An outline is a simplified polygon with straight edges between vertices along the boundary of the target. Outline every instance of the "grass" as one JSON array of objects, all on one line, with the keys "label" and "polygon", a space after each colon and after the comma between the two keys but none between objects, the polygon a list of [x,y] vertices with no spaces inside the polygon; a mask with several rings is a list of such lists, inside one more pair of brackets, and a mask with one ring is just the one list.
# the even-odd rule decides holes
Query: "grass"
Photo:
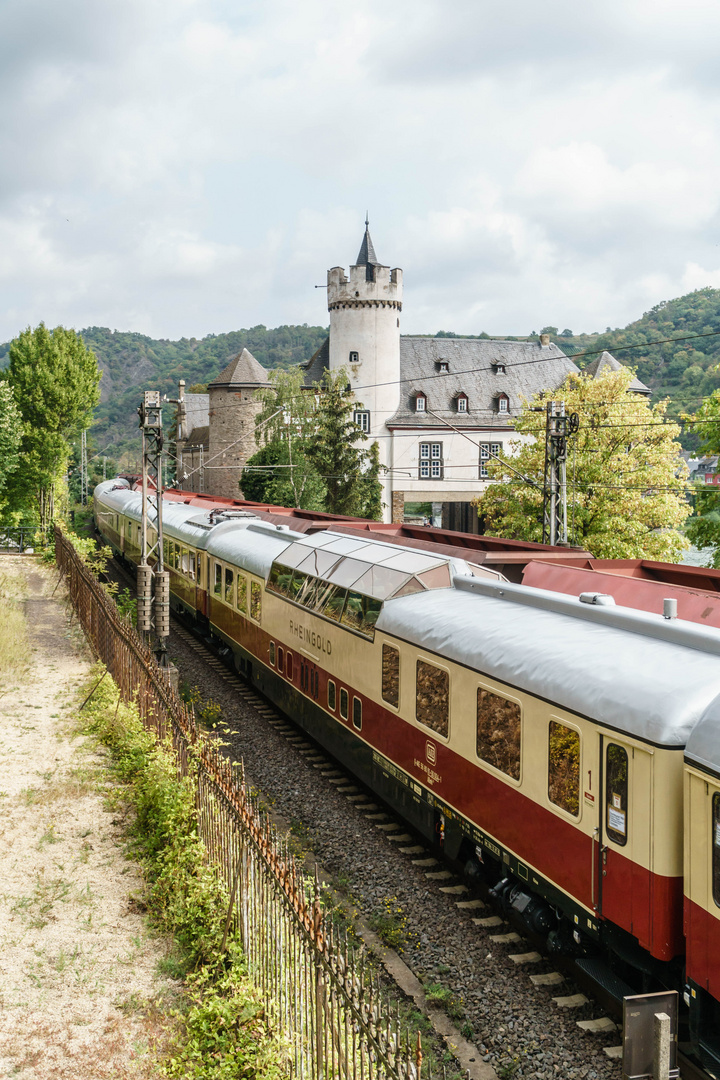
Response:
[{"label": "grass", "polygon": [[3,610],[3,617],[0,621],[0,694],[7,693],[21,682],[29,667],[28,657],[30,653],[24,614],[21,604],[21,598],[18,594],[18,583],[4,574],[0,574],[0,600]]}]

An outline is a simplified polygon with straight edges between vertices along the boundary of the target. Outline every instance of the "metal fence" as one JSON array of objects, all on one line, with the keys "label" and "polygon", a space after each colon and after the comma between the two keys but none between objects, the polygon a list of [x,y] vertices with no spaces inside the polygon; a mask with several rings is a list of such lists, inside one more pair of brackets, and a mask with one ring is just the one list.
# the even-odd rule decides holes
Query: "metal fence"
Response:
[{"label": "metal fence", "polygon": [[29,526],[7,527],[0,528],[0,553],[20,554],[36,550],[45,543],[49,534],[39,526],[30,525]]},{"label": "metal fence", "polygon": [[324,912],[317,881],[307,877],[290,852],[286,838],[279,837],[247,789],[244,778],[220,752],[218,746],[198,728],[192,712],[168,684],[153,655],[59,529],[55,531],[56,564],[67,579],[71,601],[91,646],[112,676],[124,701],[136,703],[143,724],[160,738],[171,738],[180,775],[193,776],[197,785],[198,822],[210,862],[227,886],[229,901],[226,935],[231,926],[239,932],[251,976],[263,994],[268,1018],[285,1043],[288,1075],[318,1080],[421,1080],[422,1053],[419,1033],[413,1038],[387,1001],[369,967]]}]

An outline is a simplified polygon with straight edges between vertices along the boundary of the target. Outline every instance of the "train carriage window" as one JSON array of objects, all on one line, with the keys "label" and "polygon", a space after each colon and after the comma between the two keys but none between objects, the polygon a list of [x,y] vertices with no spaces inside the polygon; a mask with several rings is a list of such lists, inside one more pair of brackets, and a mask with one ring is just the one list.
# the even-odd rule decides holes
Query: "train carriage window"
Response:
[{"label": "train carriage window", "polygon": [[720,907],[720,793],[714,793],[712,801],[712,889],[713,899],[717,907]]},{"label": "train carriage window", "polygon": [[293,654],[289,650],[286,654],[286,676],[289,681],[293,681]]},{"label": "train carriage window", "polygon": [[189,555],[187,549],[181,548],[181,569],[184,574],[189,574]]},{"label": "train carriage window", "polygon": [[196,576],[196,558],[195,553],[191,551],[189,554],[189,575],[190,579],[194,581]]},{"label": "train carriage window", "polygon": [[224,577],[225,578],[224,593],[225,601],[229,604],[233,605],[234,595],[234,574],[232,570],[226,567]]},{"label": "train carriage window", "polygon": [[362,700],[356,697],[353,697],[353,726],[358,730],[362,730]]},{"label": "train carriage window", "polygon": [[387,644],[383,644],[382,649],[382,699],[397,708],[399,705],[399,684],[400,662],[399,650]]},{"label": "train carriage window", "polygon": [[275,666],[275,655],[276,655],[275,651],[276,649],[275,642],[271,641],[269,644],[269,661],[271,666]]},{"label": "train carriage window", "polygon": [[476,744],[477,754],[479,758],[516,780],[520,778],[521,743],[521,709],[518,703],[510,701],[479,686],[477,693],[477,715]]},{"label": "train carriage window", "polygon": [[627,843],[628,777],[628,754],[623,747],[613,743],[608,743],[606,753],[606,793],[605,824],[607,836],[616,844],[623,846]]},{"label": "train carriage window", "polygon": [[[170,551],[170,546],[168,541],[164,539],[163,544],[163,556],[164,562],[166,569],[169,565],[170,557],[169,553]],[[140,545],[140,533],[139,535],[139,547]]]},{"label": "train carriage window", "polygon": [[327,686],[327,692],[328,708],[334,712],[336,707],[336,685],[333,680],[329,680]]},{"label": "train carriage window", "polygon": [[222,566],[216,562],[214,565],[214,594],[220,597],[222,594]]},{"label": "train carriage window", "polygon": [[579,733],[563,724],[555,721],[550,721],[549,726],[548,761],[548,796],[550,801],[574,816],[579,816],[580,739]]},{"label": "train carriage window", "polygon": [[418,660],[416,672],[416,720],[445,738],[448,734],[449,720],[449,673],[441,668],[422,660]]},{"label": "train carriage window", "polygon": [[347,594],[347,590],[342,587],[334,585],[326,585],[325,588],[318,591],[317,602],[317,610],[321,612],[323,616],[334,621],[339,622],[341,618],[344,607]]},{"label": "train carriage window", "polygon": [[348,691],[344,688],[340,688],[340,715],[344,720],[348,720],[349,704],[349,698]]},{"label": "train carriage window", "polygon": [[279,672],[283,673],[284,657],[284,650],[280,645],[277,650],[277,668]]},{"label": "train carriage window", "polygon": [[251,585],[250,612],[251,618],[257,622],[261,622],[262,598],[262,593],[260,584],[252,580]]},{"label": "train carriage window", "polygon": [[292,598],[293,594],[291,588],[293,573],[292,569],[278,563],[274,563],[271,569],[268,581],[268,589],[281,595]]},{"label": "train carriage window", "polygon": [[383,601],[349,590],[341,619],[341,623],[372,639],[374,635],[375,624],[383,605]]},{"label": "train carriage window", "polygon": [[247,580],[244,574],[237,574],[237,607],[240,612],[247,613]]}]

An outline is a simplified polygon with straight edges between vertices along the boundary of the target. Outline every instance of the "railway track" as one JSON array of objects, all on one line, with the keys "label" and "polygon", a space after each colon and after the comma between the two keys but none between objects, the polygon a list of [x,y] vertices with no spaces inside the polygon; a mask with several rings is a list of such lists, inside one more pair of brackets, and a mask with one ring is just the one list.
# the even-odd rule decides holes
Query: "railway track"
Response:
[{"label": "railway track", "polygon": [[[499,914],[420,838],[309,736],[225,664],[214,649],[173,618],[171,649],[184,677],[227,709],[228,695],[234,695],[243,705],[226,717],[230,729],[239,724],[238,734],[227,737],[230,751],[245,761],[248,775],[290,821],[298,817],[309,829],[312,848],[321,862],[361,900],[362,908],[380,929],[390,897],[398,897],[396,907],[405,911],[398,886],[388,893],[368,886],[372,873],[367,864],[354,875],[348,868],[349,850],[341,854],[329,834],[338,822],[338,801],[345,801],[342,817],[368,828],[373,843],[356,845],[356,850],[369,846],[379,851],[372,857],[381,860],[394,883],[413,881],[427,911],[408,920],[409,937],[417,937],[415,953],[428,953],[433,961],[418,968],[427,986],[447,988],[455,1003],[449,1002],[451,1011],[464,1013],[463,1031],[475,1038],[482,1058],[517,1076],[556,1076],[555,1066],[567,1063],[572,1077],[619,1077],[620,1038],[616,1020],[581,989],[566,966],[557,967]],[[507,1044],[498,1055],[485,1037],[475,1003],[497,999],[498,968],[502,968],[517,988],[511,1014],[503,1004],[505,1024],[495,1019],[493,1038]],[[441,923],[443,935],[452,912],[465,948],[473,937],[469,956],[480,946],[491,973],[490,981],[463,965],[454,942],[448,941],[450,955],[443,959],[443,948],[431,940]],[[531,1040],[534,1052],[529,1054],[526,1039],[517,1047],[524,1020],[537,1012],[544,1014],[539,1026],[547,1039]],[[558,1054],[561,1032],[572,1047]],[[295,799],[301,782],[306,790],[304,800]],[[393,939],[396,928],[385,926],[386,937]],[[251,735],[248,720],[251,711],[255,720]],[[324,793],[313,797],[307,785]],[[278,768],[278,755],[285,755],[286,762]],[[309,814],[298,803],[311,804]],[[552,1038],[552,1051],[544,1047]]]}]

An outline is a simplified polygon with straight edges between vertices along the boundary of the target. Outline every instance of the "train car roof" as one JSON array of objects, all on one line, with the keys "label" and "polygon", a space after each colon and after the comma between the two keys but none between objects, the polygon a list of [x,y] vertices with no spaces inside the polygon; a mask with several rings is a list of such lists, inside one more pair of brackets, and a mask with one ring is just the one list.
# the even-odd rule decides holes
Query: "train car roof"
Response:
[{"label": "train car roof", "polygon": [[688,738],[685,754],[685,760],[699,768],[711,773],[716,777],[720,777],[720,702],[716,699],[708,707]]},{"label": "train car roof", "polygon": [[657,746],[683,748],[696,724],[720,692],[720,632],[673,620],[673,627],[663,626],[663,618],[621,608],[593,609],[572,598],[513,585],[490,586],[471,578],[455,582],[455,589],[413,595],[387,601],[377,620],[376,629],[414,644],[417,648],[464,665],[501,682],[540,697],[560,707]]}]

